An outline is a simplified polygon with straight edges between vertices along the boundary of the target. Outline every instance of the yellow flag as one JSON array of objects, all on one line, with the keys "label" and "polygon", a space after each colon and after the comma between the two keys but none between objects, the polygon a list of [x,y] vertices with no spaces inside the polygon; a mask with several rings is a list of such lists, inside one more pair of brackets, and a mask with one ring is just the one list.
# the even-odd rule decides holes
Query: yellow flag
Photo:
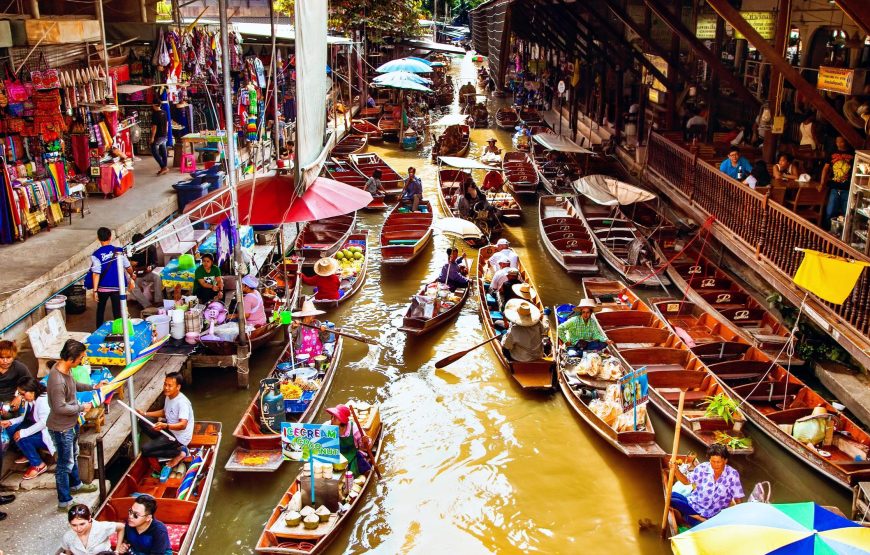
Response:
[{"label": "yellow flag", "polygon": [[837,304],[842,304],[851,293],[864,268],[870,264],[860,261],[846,259],[807,249],[804,253],[804,257],[793,279],[794,283],[826,301]]}]

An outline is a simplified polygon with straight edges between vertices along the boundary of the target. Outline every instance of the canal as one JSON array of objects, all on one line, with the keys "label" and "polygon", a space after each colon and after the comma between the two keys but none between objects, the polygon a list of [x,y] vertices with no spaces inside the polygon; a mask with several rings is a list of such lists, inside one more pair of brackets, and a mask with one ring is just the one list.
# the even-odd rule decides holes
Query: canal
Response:
[{"label": "canal", "polygon": [[[368,492],[355,517],[327,553],[440,553],[473,554],[518,552],[656,554],[671,552],[656,530],[640,530],[639,521],[647,518],[658,526],[663,508],[663,493],[655,462],[624,458],[589,429],[571,410],[560,393],[534,396],[523,392],[504,373],[488,348],[479,349],[445,369],[434,370],[434,360],[483,341],[476,297],[471,298],[454,324],[426,336],[410,339],[395,327],[416,288],[439,272],[451,240],[436,234],[432,246],[410,266],[390,270],[381,267],[378,250],[370,253],[367,282],[354,300],[326,316],[330,321],[377,339],[383,347],[361,345],[348,339],[326,407],[352,399],[381,403],[386,443],[381,462],[385,474]],[[275,474],[227,474],[222,468],[234,446],[232,432],[254,393],[253,387],[267,374],[278,352],[274,350],[253,357],[250,392],[237,390],[235,373],[224,370],[197,370],[194,386],[187,391],[199,419],[223,421],[224,436],[214,483],[195,553],[250,554],[272,509],[298,470],[298,463],[287,463]],[[756,428],[749,428],[757,450],[751,458],[731,460],[741,475],[747,495],[757,481],[770,480],[775,502],[807,500],[838,506],[848,514],[849,502],[845,491],[825,480],[770,441]],[[568,276],[545,252],[538,233],[536,204],[527,203],[522,226],[506,227],[506,237],[510,239],[547,305],[578,301],[580,279]],[[428,198],[437,206],[436,173],[428,147],[410,154],[391,143],[368,147],[383,156],[403,174],[410,164],[417,168]],[[511,149],[509,133],[496,129],[472,130],[473,157],[493,135],[502,149]],[[370,245],[375,243],[384,213],[359,212],[359,226],[370,232]],[[451,69],[457,86],[474,77],[470,60],[456,58]],[[653,413],[660,444],[670,451],[673,428]],[[684,439],[680,450],[704,453],[699,445]],[[659,288],[641,294],[662,295]]]}]

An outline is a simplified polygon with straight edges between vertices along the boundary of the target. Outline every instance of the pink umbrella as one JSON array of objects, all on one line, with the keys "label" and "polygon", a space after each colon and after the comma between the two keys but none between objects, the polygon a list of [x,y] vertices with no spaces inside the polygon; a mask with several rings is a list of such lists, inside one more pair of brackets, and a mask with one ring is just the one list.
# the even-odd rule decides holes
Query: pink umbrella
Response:
[{"label": "pink umbrella", "polygon": [[[373,201],[371,195],[363,190],[323,177],[316,178],[301,197],[296,195],[292,176],[274,175],[243,181],[237,185],[239,225],[274,225],[317,220],[350,213],[366,206]],[[206,219],[209,223],[216,224],[228,217],[228,208],[232,205],[229,188],[223,188],[186,205],[184,212],[194,220]]]}]

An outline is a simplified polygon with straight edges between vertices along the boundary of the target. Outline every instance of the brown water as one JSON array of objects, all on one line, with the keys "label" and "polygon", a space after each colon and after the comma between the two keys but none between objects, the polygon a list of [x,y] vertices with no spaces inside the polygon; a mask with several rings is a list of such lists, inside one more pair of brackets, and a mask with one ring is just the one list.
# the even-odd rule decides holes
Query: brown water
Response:
[{"label": "brown water", "polygon": [[[470,554],[523,552],[655,554],[671,552],[655,531],[639,532],[637,521],[647,517],[658,524],[663,507],[662,488],[654,462],[626,459],[593,433],[571,410],[560,394],[532,395],[522,392],[504,373],[488,348],[479,349],[445,369],[434,370],[434,360],[482,341],[476,298],[471,298],[454,324],[421,338],[408,338],[393,325],[417,287],[440,269],[451,241],[436,234],[433,245],[410,266],[391,270],[381,268],[377,250],[369,260],[368,281],[355,300],[326,317],[342,326],[378,339],[384,347],[371,347],[347,341],[338,374],[328,396],[327,407],[351,398],[380,402],[385,426],[384,477],[370,488],[352,522],[327,552],[332,553],[443,553]],[[234,445],[232,432],[254,392],[237,390],[232,371],[198,371],[189,394],[199,418],[223,421],[224,438],[208,509],[199,534],[196,553],[250,553],[271,511],[299,467],[288,462],[274,475],[226,473],[222,468]],[[731,461],[740,472],[747,492],[757,480],[771,480],[774,502],[811,500],[848,509],[847,495],[784,452],[755,429],[750,429],[757,450],[751,458]],[[505,230],[547,305],[577,301],[581,282],[567,274],[548,256],[538,236],[536,205],[527,204],[523,225]],[[403,174],[408,165],[416,165],[429,199],[436,205],[436,168],[429,160],[428,148],[411,154],[390,143],[382,147],[368,147],[391,161]],[[497,136],[501,148],[510,148],[510,135],[498,129],[472,130],[473,157],[490,136]],[[259,353],[252,362],[252,385],[267,373],[277,352]],[[368,229],[374,242],[384,216],[378,213],[360,213],[360,227]],[[670,451],[672,435],[663,419],[654,419],[661,446]],[[471,64],[456,59],[453,75],[472,75]],[[685,439],[680,451],[702,449]]]}]

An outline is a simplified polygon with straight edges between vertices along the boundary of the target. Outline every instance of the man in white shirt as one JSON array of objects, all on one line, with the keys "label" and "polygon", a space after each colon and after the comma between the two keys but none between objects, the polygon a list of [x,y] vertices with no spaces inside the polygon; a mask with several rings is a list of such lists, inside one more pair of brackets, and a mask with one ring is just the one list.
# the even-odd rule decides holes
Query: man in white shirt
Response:
[{"label": "man in white shirt", "polygon": [[518,257],[514,251],[510,247],[510,242],[506,239],[502,238],[497,241],[496,245],[497,251],[489,258],[488,262],[493,270],[494,272],[500,268],[499,262],[504,259],[508,261],[509,265],[513,268],[518,268]]},{"label": "man in white shirt", "polygon": [[490,283],[489,292],[494,295],[498,294],[500,292],[504,282],[508,280],[512,274],[518,274],[518,270],[509,266],[509,262],[506,260],[500,260],[500,269],[494,274],[491,282]]},{"label": "man in white shirt", "polygon": [[[169,459],[164,470],[171,469],[183,460],[187,454],[187,446],[192,439],[194,426],[194,414],[190,400],[180,391],[183,384],[183,378],[180,372],[173,372],[166,375],[163,388],[165,399],[163,409],[147,412],[136,410],[139,414],[156,422],[153,427],[145,426],[142,431],[152,439],[142,446],[142,454],[147,457],[164,458]],[[168,430],[176,439],[171,440],[162,434],[160,430]]]}]

